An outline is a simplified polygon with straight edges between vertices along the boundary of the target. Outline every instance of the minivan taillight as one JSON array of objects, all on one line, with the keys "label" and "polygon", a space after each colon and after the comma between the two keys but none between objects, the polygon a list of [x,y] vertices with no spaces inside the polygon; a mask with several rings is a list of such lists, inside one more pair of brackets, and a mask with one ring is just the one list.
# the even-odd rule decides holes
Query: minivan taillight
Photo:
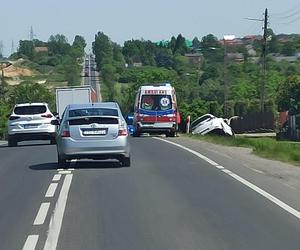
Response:
[{"label": "minivan taillight", "polygon": [[65,122],[63,125],[61,133],[61,137],[70,137],[70,132],[68,122]]},{"label": "minivan taillight", "polygon": [[118,136],[127,136],[128,134],[126,129],[124,128],[119,128]]},{"label": "minivan taillight", "polygon": [[69,130],[66,130],[62,131],[61,137],[70,137],[70,131]]},{"label": "minivan taillight", "polygon": [[48,118],[52,118],[53,117],[52,114],[43,114],[45,115],[41,115],[41,117]]},{"label": "minivan taillight", "polygon": [[15,120],[21,118],[18,116],[11,116],[10,115],[9,120]]}]

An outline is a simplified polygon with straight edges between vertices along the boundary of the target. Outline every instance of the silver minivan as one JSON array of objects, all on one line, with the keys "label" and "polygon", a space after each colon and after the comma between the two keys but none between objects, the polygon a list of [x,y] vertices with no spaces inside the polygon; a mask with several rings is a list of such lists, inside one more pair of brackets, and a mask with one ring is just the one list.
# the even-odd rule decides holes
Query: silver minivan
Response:
[{"label": "silver minivan", "polygon": [[58,164],[64,166],[72,159],[118,159],[123,166],[130,166],[130,149],[128,139],[127,125],[125,120],[117,103],[111,102],[102,102],[104,103],[74,104],[68,105],[65,110],[60,121],[56,120],[51,123],[59,126],[56,139],[57,143]]}]

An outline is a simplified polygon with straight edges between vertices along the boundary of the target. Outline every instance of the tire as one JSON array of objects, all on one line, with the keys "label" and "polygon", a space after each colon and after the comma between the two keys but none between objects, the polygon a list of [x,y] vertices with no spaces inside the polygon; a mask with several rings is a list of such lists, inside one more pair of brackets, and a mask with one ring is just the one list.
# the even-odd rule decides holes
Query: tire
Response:
[{"label": "tire", "polygon": [[52,145],[56,144],[56,138],[55,137],[51,137],[50,140],[50,144]]},{"label": "tire", "polygon": [[133,133],[133,137],[140,137],[140,133],[136,131]]},{"label": "tire", "polygon": [[12,137],[9,137],[8,140],[8,147],[16,147],[18,143],[16,139]]},{"label": "tire", "polygon": [[173,132],[168,132],[166,133],[166,137],[175,137],[175,131],[171,131]]},{"label": "tire", "polygon": [[61,167],[66,168],[68,166],[68,162],[67,162],[66,158],[61,157],[58,153],[58,166]]},{"label": "tire", "polygon": [[129,157],[123,157],[123,159],[121,161],[121,165],[124,167],[130,167],[131,163],[131,158]]}]

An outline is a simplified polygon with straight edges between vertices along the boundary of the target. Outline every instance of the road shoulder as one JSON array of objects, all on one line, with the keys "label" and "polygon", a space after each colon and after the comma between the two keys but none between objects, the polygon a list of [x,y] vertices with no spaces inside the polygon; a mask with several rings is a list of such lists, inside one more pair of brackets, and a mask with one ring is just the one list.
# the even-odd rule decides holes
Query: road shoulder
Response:
[{"label": "road shoulder", "polygon": [[202,154],[223,166],[227,169],[235,173],[287,203],[300,211],[300,200],[299,196],[300,188],[300,168],[290,164],[268,159],[262,158],[253,154],[251,149],[239,147],[230,147],[211,143],[195,139],[183,137],[169,138],[169,140],[194,150]]}]

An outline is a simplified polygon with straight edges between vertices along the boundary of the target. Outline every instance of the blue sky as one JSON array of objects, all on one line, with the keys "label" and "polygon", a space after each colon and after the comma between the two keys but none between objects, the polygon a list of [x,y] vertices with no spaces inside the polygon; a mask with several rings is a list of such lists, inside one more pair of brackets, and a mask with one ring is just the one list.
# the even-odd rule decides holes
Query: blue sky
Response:
[{"label": "blue sky", "polygon": [[121,44],[126,40],[143,38],[155,41],[165,39],[169,39],[172,35],[176,36],[180,33],[190,39],[196,36],[200,38],[210,33],[220,38],[227,34],[233,34],[239,37],[250,34],[262,34],[262,22],[245,20],[246,17],[262,19],[265,7],[269,9],[270,17],[270,27],[277,33],[300,33],[300,0],[230,0],[226,1],[182,0],[147,0],[87,0],[83,1],[73,0],[39,0],[14,1],[1,0],[1,16],[0,39],[4,44],[4,54],[10,54],[12,39],[17,47],[19,39],[28,39],[31,25],[37,38],[41,40],[47,41],[50,35],[59,33],[66,35],[71,43],[76,34],[83,35],[89,44],[93,41],[95,34],[99,31],[106,33],[112,40]]}]

